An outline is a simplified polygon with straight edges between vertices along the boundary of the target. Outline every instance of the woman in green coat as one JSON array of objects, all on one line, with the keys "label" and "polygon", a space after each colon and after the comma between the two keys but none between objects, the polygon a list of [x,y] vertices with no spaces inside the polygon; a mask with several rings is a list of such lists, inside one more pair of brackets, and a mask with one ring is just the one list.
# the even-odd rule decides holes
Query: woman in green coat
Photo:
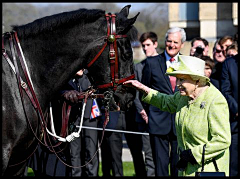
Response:
[{"label": "woman in green coat", "polygon": [[195,176],[195,172],[201,172],[203,147],[206,143],[204,163],[204,171],[216,171],[212,160],[214,157],[220,172],[225,172],[226,176],[229,176],[229,148],[231,141],[228,104],[226,100],[219,90],[212,85],[209,81],[209,78],[204,75],[205,62],[197,57],[187,56],[180,55],[177,63],[172,66],[168,69],[166,74],[177,78],[177,86],[179,91],[172,95],[163,94],[144,85],[136,80],[130,80],[125,82],[124,85],[135,88],[144,94],[142,98],[143,101],[159,108],[164,111],[167,111],[172,113],[176,113],[175,123],[177,134],[178,146],[178,150],[180,157],[177,167],[179,171],[178,176]]}]

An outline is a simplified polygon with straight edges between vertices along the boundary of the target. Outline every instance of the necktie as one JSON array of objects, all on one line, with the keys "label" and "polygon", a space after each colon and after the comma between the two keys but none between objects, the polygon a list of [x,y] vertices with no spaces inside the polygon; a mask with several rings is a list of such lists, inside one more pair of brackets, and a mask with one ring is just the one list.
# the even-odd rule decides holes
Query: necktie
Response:
[{"label": "necktie", "polygon": [[176,60],[173,58],[171,58],[170,61],[171,63]]},{"label": "necktie", "polygon": [[[172,87],[173,93],[175,91],[176,81],[176,77],[172,76],[170,76],[170,82]],[[171,58],[170,61],[172,63],[176,60],[173,58]]]}]

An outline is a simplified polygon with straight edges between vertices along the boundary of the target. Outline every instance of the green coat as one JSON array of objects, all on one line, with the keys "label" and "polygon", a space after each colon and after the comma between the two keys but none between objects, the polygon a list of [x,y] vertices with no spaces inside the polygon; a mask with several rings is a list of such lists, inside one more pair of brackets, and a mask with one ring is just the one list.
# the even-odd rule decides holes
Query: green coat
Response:
[{"label": "green coat", "polygon": [[221,92],[210,83],[210,87],[205,90],[200,96],[193,101],[190,101],[190,98],[186,96],[181,96],[179,92],[177,92],[173,95],[169,95],[163,94],[155,90],[151,90],[147,96],[143,96],[142,99],[145,102],[155,106],[164,111],[167,111],[171,113],[176,113],[175,123],[179,150],[184,150],[191,149],[192,152],[198,164],[192,165],[189,162],[185,171],[181,172],[179,170],[179,176],[195,176],[195,171],[201,171],[203,145],[206,144],[205,152],[204,171],[215,171],[215,169],[211,159],[215,157],[219,170],[225,172],[227,177],[229,174],[229,147],[231,142],[231,138],[229,118],[229,111],[227,102]]}]

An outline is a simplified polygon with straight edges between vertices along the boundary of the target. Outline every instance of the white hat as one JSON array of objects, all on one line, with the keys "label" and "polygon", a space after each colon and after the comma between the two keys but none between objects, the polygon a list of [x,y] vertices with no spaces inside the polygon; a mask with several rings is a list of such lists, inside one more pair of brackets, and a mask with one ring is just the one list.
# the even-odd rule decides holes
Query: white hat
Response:
[{"label": "white hat", "polygon": [[175,76],[178,74],[185,74],[187,75],[200,77],[202,79],[206,80],[207,83],[208,81],[209,83],[210,79],[204,75],[205,63],[205,61],[199,58],[191,56],[179,55],[178,58],[178,62],[173,64],[167,71],[166,74],[171,76]]}]

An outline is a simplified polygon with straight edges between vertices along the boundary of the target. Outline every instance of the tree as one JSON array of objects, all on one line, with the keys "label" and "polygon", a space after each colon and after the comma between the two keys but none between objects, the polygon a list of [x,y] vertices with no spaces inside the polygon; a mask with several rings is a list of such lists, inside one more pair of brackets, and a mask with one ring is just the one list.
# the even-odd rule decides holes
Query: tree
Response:
[{"label": "tree", "polygon": [[[118,12],[123,8],[114,3],[83,3],[73,4],[69,3],[64,5],[61,3],[55,3],[50,5],[44,6],[35,6],[30,3],[3,3],[3,13],[2,11],[3,19],[3,24],[2,28],[3,32],[10,31],[12,25],[20,25],[29,23],[37,19],[47,16],[63,12],[75,10],[82,8],[93,9],[101,9],[106,11],[107,14],[109,12],[114,13]],[[139,11],[140,13],[134,25],[138,30],[139,36],[143,33],[147,31],[154,31],[158,35],[160,47],[164,45],[165,33],[169,27],[168,22],[168,3],[159,3],[149,4],[147,2],[144,8],[137,11],[130,11],[129,18],[134,17]]]}]

